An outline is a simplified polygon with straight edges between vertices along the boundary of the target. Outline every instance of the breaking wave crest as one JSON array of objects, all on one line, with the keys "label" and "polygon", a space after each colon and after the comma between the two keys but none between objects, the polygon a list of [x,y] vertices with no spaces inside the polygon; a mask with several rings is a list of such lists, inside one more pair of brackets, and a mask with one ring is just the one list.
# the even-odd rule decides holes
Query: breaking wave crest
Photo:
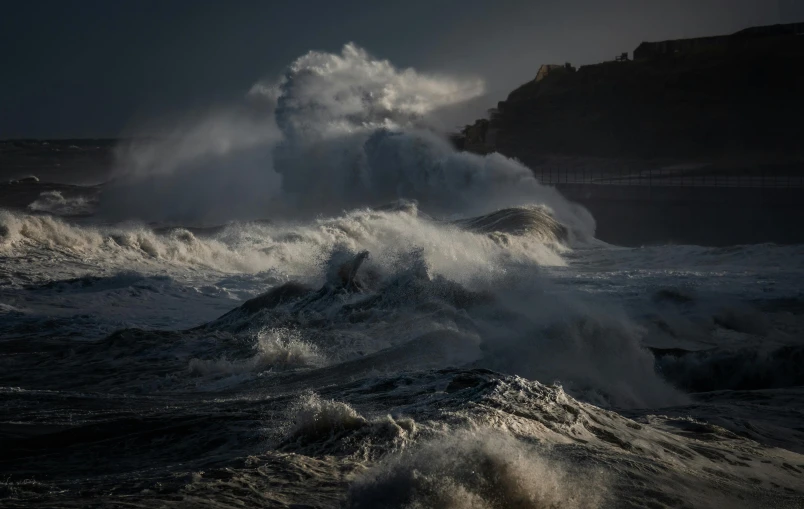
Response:
[{"label": "breaking wave crest", "polygon": [[477,217],[455,221],[459,226],[470,231],[494,234],[504,233],[517,236],[534,235],[547,243],[567,242],[569,233],[566,227],[555,219],[545,207],[539,206],[508,208]]},{"label": "breaking wave crest", "polygon": [[537,265],[564,265],[560,253],[563,245],[557,237],[548,243],[538,235],[519,236],[508,242],[419,216],[415,207],[389,212],[358,209],[338,217],[325,218],[303,225],[288,223],[233,223],[222,228],[196,234],[186,228],[174,228],[159,232],[141,225],[96,226],[78,226],[50,216],[36,216],[0,211],[0,249],[11,255],[22,256],[33,251],[52,252],[56,255],[76,259],[89,256],[111,269],[128,270],[133,262],[139,270],[147,270],[140,265],[172,264],[208,267],[216,270],[249,273],[272,271],[316,281],[323,277],[324,263],[337,249],[352,252],[368,249],[372,254],[371,264],[391,268],[400,255],[414,246],[422,249],[432,268],[439,273],[465,281],[475,272],[495,271],[504,260],[514,260]]},{"label": "breaking wave crest", "polygon": [[391,509],[423,509],[427,508],[464,509],[547,509],[553,508],[589,509],[601,506],[606,491],[600,476],[584,473],[582,483],[578,472],[571,476],[559,462],[548,459],[534,448],[502,433],[465,431],[451,437],[434,440],[415,449],[387,459],[358,478],[351,486],[348,507],[357,509],[381,507]]},{"label": "breaking wave crest", "polygon": [[323,399],[317,394],[313,392],[306,392],[295,401],[288,411],[291,419],[291,424],[287,434],[291,440],[318,440],[330,438],[340,433],[356,430],[366,425],[368,421],[349,405],[345,403],[336,401]]},{"label": "breaking wave crest", "polygon": [[155,233],[151,228],[136,225],[107,227],[77,226],[49,216],[33,216],[0,211],[0,249],[17,256],[23,256],[34,249],[73,258],[92,257],[104,265],[114,268],[127,268],[128,263],[156,260],[211,267],[220,269],[253,272],[270,265],[259,252],[242,250],[215,239],[200,239],[188,230],[180,228],[174,229],[163,235]]},{"label": "breaking wave crest", "polygon": [[315,346],[303,340],[298,333],[287,330],[268,330],[258,333],[254,348],[255,352],[253,356],[243,360],[232,360],[224,358],[214,360],[192,359],[189,365],[190,373],[204,376],[215,375],[238,375],[268,370],[281,370],[306,367],[322,366],[327,362]]}]

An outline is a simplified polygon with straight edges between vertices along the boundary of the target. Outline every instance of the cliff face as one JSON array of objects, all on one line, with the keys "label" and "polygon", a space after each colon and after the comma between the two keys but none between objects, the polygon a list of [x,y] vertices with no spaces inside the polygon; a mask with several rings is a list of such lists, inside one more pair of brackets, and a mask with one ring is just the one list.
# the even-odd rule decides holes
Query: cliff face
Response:
[{"label": "cliff face", "polygon": [[728,44],[696,47],[688,51],[671,53],[637,61],[611,62],[548,73],[516,89],[492,111],[490,119],[480,121],[466,130],[460,142],[465,149],[480,152],[495,150],[529,163],[548,155],[568,155],[627,158],[717,158],[726,154],[801,158],[804,153],[804,35],[785,34],[773,37],[739,38]]}]

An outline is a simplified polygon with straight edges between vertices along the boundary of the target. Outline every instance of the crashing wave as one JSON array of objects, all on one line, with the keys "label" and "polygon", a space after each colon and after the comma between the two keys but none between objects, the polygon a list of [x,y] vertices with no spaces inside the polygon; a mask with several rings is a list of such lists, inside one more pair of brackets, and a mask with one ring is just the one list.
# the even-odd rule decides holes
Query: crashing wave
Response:
[{"label": "crashing wave", "polygon": [[544,207],[529,207],[507,208],[481,216],[467,219],[458,220],[454,223],[470,231],[491,234],[501,233],[518,236],[527,235],[533,235],[545,242],[559,243],[568,241],[569,232],[566,226],[555,220],[548,210]]},{"label": "crashing wave", "polygon": [[259,217],[313,217],[400,200],[416,200],[423,211],[434,216],[453,218],[474,216],[512,207],[542,205],[579,240],[590,240],[596,225],[587,210],[566,200],[556,189],[540,185],[527,166],[496,153],[485,156],[456,152],[448,141],[428,128],[422,118],[439,108],[474,97],[482,91],[481,81],[426,75],[411,69],[401,70],[350,43],[339,53],[310,52],[294,61],[276,81],[261,82],[252,89],[249,100],[262,99],[245,112],[218,113],[176,131],[182,133],[121,154],[115,184],[106,188],[101,199],[101,213],[106,217],[189,223],[253,219]]},{"label": "crashing wave", "polygon": [[[534,296],[533,287],[520,280],[529,290],[528,295],[519,295],[517,285],[493,281],[494,285],[482,291],[473,290],[441,276],[431,274],[422,259],[414,257],[406,261],[402,270],[371,285],[351,286],[348,279],[339,286],[326,283],[317,291],[296,283],[285,284],[247,302],[237,309],[206,325],[207,329],[240,333],[269,325],[320,329],[309,338],[322,349],[328,357],[340,361],[335,369],[356,375],[381,372],[475,366],[521,375],[540,380],[560,380],[572,394],[605,407],[643,407],[686,403],[687,398],[656,373],[652,353],[641,345],[644,330],[626,318],[590,312],[550,297]],[[383,327],[383,322],[416,318],[419,326],[402,331]],[[359,281],[358,274],[348,270],[356,260],[363,259],[359,253],[356,259],[337,266],[339,275],[346,268],[352,278]],[[352,333],[358,324],[369,335]],[[540,317],[533,312],[539,306],[544,316]],[[345,343],[334,340],[341,335]]]}]

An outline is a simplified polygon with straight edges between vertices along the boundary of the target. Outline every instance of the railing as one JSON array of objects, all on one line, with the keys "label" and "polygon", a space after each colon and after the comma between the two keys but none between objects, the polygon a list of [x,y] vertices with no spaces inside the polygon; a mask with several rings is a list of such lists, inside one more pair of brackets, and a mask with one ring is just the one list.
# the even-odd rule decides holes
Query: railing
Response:
[{"label": "railing", "polygon": [[552,166],[541,166],[534,169],[534,174],[541,183],[548,185],[570,184],[636,186],[711,187],[781,188],[804,188],[804,166],[793,168],[786,167],[783,171],[776,169],[761,169],[746,171],[717,171],[705,168],[668,168],[637,171],[626,169],[616,171],[608,170],[591,170],[587,168]]}]

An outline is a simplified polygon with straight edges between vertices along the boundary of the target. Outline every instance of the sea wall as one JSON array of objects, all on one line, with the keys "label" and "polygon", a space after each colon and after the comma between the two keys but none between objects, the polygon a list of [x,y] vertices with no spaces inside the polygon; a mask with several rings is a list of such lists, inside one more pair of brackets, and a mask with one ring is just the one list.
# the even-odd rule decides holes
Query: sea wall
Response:
[{"label": "sea wall", "polygon": [[674,243],[713,246],[762,243],[795,244],[804,242],[804,188],[748,188],[594,185],[588,184],[558,184],[557,188],[568,198],[588,208],[597,221],[597,237],[605,242],[626,246]]}]

